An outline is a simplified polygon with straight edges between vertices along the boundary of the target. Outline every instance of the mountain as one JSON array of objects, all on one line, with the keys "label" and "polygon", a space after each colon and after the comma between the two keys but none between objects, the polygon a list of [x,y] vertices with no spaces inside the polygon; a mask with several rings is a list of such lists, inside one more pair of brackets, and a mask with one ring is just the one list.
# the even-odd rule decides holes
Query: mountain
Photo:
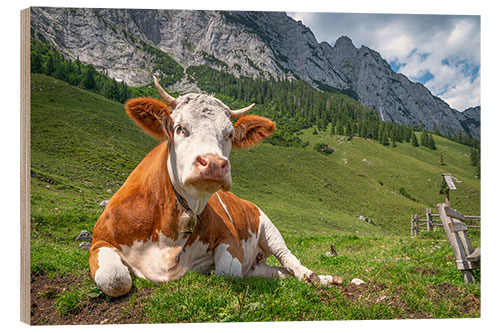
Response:
[{"label": "mountain", "polygon": [[472,135],[472,137],[479,138],[480,136],[480,113],[481,109],[480,105],[475,107],[471,107],[463,111],[460,115],[460,121],[462,125],[466,130],[466,131]]},{"label": "mountain", "polygon": [[109,76],[131,85],[143,85],[152,83],[151,74],[169,77],[170,89],[183,92],[199,90],[195,81],[184,72],[189,66],[204,65],[239,76],[267,79],[302,79],[318,89],[340,91],[375,109],[383,120],[408,125],[420,125],[432,131],[437,124],[441,132],[449,135],[463,131],[479,138],[479,115],[470,117],[455,110],[420,84],[411,82],[406,76],[394,72],[380,54],[365,46],[356,48],[348,37],[340,37],[333,46],[325,42],[318,43],[311,30],[301,23],[280,12],[244,12],[163,10],[38,8],[33,6],[31,22],[34,36],[51,42],[67,57],[91,64]]}]

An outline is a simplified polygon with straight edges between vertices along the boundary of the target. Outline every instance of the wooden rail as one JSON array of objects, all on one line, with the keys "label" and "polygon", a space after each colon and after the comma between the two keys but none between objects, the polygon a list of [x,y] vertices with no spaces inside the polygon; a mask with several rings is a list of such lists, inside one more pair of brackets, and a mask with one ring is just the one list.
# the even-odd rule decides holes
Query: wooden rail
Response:
[{"label": "wooden rail", "polygon": [[[432,231],[435,226],[444,227],[440,219],[440,215],[432,213],[432,208],[427,208],[425,214],[415,214],[411,216],[411,237],[417,236],[420,230]],[[479,220],[482,218],[479,216],[469,216],[460,214],[459,218],[463,220]],[[474,225],[466,225],[467,228],[474,229],[480,229],[480,226]]]}]

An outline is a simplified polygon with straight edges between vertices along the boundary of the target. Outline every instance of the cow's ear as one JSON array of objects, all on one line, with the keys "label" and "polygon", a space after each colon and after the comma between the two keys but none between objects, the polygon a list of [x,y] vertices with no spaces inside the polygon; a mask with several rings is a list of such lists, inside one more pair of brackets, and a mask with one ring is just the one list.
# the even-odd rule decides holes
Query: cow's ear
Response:
[{"label": "cow's ear", "polygon": [[170,115],[170,108],[162,102],[152,98],[135,98],[127,101],[125,104],[125,110],[129,117],[146,133],[158,139],[169,139],[172,137],[173,129],[172,130],[173,124]]},{"label": "cow's ear", "polygon": [[234,126],[235,133],[232,146],[235,148],[249,148],[260,144],[263,140],[275,132],[275,123],[268,118],[252,115],[248,115],[240,117]]}]

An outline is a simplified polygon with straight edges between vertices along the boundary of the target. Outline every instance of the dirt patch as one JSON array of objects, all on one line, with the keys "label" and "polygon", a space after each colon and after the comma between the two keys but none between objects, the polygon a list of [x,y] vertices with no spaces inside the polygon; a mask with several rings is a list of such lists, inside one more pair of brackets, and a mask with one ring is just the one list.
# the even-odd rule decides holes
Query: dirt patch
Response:
[{"label": "dirt patch", "polygon": [[144,299],[150,297],[154,290],[144,288],[139,290],[133,288],[127,295],[116,298],[111,298],[103,295],[93,298],[88,297],[79,301],[79,306],[75,314],[63,315],[59,314],[56,310],[55,304],[60,294],[69,289],[76,288],[89,278],[86,274],[76,277],[72,275],[62,275],[52,278],[45,274],[32,275],[31,282],[31,325],[70,325],[132,323],[146,322],[146,319],[143,311]]},{"label": "dirt patch", "polygon": [[463,289],[457,286],[447,283],[442,284],[433,286],[430,286],[427,293],[429,297],[432,301],[437,303],[444,298],[449,299],[453,301],[453,305],[457,307],[458,311],[462,313],[480,313],[480,299],[473,295],[469,295],[464,298],[464,293]]},{"label": "dirt patch", "polygon": [[403,292],[402,287],[395,290],[390,289],[384,284],[371,283],[369,284],[364,284],[357,286],[352,284],[342,287],[342,290],[348,300],[353,301],[359,301],[368,305],[375,304],[384,304],[388,306],[403,310],[408,310],[408,304],[401,296]]},{"label": "dirt patch", "polygon": [[437,274],[437,270],[428,268],[417,267],[413,269],[415,272],[420,273],[424,275],[433,275]]}]

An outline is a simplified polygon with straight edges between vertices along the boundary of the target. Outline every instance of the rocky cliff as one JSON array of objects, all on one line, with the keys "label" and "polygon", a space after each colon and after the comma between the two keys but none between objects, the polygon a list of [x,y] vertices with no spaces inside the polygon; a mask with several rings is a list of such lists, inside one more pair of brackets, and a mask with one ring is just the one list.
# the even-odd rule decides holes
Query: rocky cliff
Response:
[{"label": "rocky cliff", "polygon": [[[32,27],[35,35],[51,42],[64,54],[70,58],[93,64],[97,69],[116,79],[131,85],[142,85],[152,83],[151,72],[162,76],[161,69],[156,65],[158,52],[166,53],[185,69],[190,66],[203,64],[240,76],[268,79],[301,79],[320,89],[335,88],[348,92],[366,106],[372,106],[384,120],[409,125],[421,125],[430,130],[437,124],[441,132],[448,134],[463,131],[479,137],[479,109],[470,113],[461,113],[451,108],[442,100],[434,96],[421,84],[412,82],[402,74],[395,73],[376,51],[364,46],[356,48],[348,37],[340,37],[333,46],[325,42],[318,43],[310,29],[283,13],[275,12],[242,12],[155,10],[33,8],[32,10]],[[180,90],[198,90],[194,83],[185,76],[169,88]]]}]

